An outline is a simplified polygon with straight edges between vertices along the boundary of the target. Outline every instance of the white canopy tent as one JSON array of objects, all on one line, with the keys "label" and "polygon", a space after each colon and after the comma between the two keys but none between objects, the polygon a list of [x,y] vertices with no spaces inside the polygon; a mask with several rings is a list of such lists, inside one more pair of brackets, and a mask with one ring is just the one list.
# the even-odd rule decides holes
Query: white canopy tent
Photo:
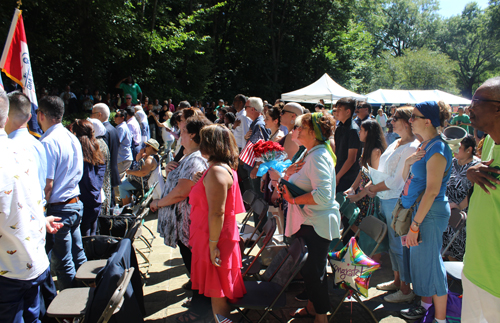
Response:
[{"label": "white canopy tent", "polygon": [[317,103],[321,99],[323,99],[325,103],[335,103],[339,98],[348,97],[361,100],[366,100],[366,96],[354,93],[344,88],[335,82],[326,72],[322,77],[315,82],[303,88],[290,92],[282,94],[281,99],[286,102]]},{"label": "white canopy tent", "polygon": [[461,105],[470,105],[471,101],[467,99],[438,90],[395,90],[379,89],[379,90],[366,94],[368,98],[367,102],[374,104],[393,104],[397,105],[406,104],[414,104],[426,101],[442,101],[452,106]]}]

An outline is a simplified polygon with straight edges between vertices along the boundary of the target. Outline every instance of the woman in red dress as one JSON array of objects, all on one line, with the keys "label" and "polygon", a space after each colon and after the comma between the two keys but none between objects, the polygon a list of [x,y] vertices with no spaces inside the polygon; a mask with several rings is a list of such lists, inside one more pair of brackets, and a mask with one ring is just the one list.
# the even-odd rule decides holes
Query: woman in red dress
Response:
[{"label": "woman in red dress", "polygon": [[238,149],[232,132],[222,125],[210,125],[201,130],[200,152],[209,161],[209,168],[192,189],[189,196],[189,200],[191,205],[190,244],[192,248],[192,268],[191,273],[192,289],[211,298],[213,314],[218,314],[228,317],[230,312],[228,301],[242,297],[246,292],[241,273],[242,264],[239,243],[239,235],[235,215],[245,211],[237,179]]}]

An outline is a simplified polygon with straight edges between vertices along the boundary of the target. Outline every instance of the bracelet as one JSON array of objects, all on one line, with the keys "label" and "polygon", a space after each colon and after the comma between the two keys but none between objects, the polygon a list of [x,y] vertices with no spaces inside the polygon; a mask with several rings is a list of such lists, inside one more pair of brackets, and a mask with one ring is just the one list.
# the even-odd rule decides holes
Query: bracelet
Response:
[{"label": "bracelet", "polygon": [[215,240],[215,241],[210,239],[209,237],[209,242],[216,243],[218,243],[219,240]]},{"label": "bracelet", "polygon": [[292,203],[293,204],[297,204],[295,202],[295,198],[293,198]]},{"label": "bracelet", "polygon": [[413,233],[418,233],[419,231],[420,230],[414,231],[411,227],[410,225],[410,231]]},{"label": "bracelet", "polygon": [[413,219],[413,223],[415,223],[415,226],[418,227],[420,226],[421,222],[420,223],[414,220]]}]

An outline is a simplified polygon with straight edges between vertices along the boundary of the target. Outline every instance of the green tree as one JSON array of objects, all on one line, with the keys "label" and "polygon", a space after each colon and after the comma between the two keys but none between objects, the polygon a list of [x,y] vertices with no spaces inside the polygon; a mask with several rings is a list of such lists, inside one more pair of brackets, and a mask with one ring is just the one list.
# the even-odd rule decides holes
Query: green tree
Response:
[{"label": "green tree", "polygon": [[460,90],[465,97],[472,97],[473,90],[479,86],[481,82],[485,80],[486,73],[499,65],[500,53],[500,43],[495,34],[500,35],[497,24],[495,28],[491,22],[498,18],[493,14],[495,10],[498,10],[498,1],[492,1],[497,3],[496,7],[491,7],[489,16],[474,2],[467,5],[464,9],[461,15],[451,17],[447,21],[438,39],[442,51],[447,54],[454,60],[458,62],[459,68],[456,73]]},{"label": "green tree", "polygon": [[388,52],[384,53],[378,61],[378,65],[371,83],[372,91],[381,88],[415,90],[432,90],[437,89],[452,93],[457,93],[455,73],[458,65],[445,54],[430,50],[426,48],[417,50],[408,50],[404,51],[402,56],[397,57]]}]

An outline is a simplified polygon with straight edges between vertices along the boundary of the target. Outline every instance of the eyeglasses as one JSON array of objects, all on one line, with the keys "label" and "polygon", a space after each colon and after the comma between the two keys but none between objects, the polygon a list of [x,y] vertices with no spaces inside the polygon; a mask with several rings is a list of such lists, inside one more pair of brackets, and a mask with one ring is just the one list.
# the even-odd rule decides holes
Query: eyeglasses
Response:
[{"label": "eyeglasses", "polygon": [[282,110],[281,115],[283,115],[288,112],[289,113],[291,113],[296,114],[294,112],[286,110]]},{"label": "eyeglasses", "polygon": [[396,122],[401,119],[401,118],[395,115],[391,118],[395,121],[393,122]]},{"label": "eyeglasses", "polygon": [[414,120],[416,118],[423,119],[427,119],[426,117],[422,116],[418,116],[414,114],[412,114],[410,118],[410,120]]}]

